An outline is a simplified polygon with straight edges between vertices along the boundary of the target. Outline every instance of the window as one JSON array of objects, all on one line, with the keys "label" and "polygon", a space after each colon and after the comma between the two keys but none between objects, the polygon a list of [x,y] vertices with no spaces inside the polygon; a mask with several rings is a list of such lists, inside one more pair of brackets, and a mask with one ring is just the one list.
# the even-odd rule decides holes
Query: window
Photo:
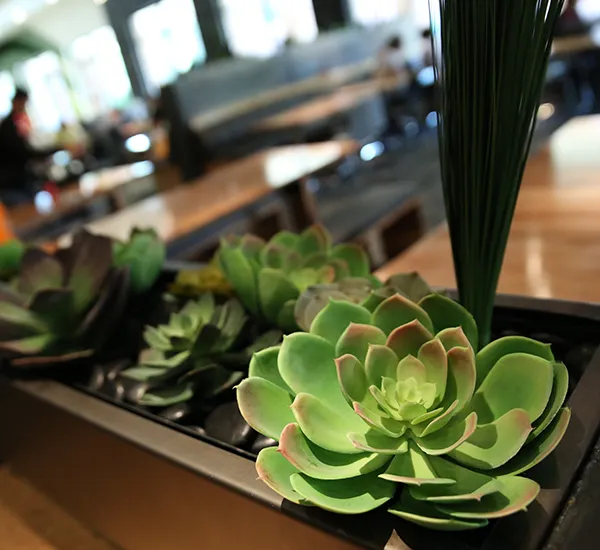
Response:
[{"label": "window", "polygon": [[318,35],[318,29],[312,0],[219,0],[223,20],[223,24],[229,47],[233,54],[242,57],[267,57],[272,56],[282,49],[287,41],[298,43],[313,41]]},{"label": "window", "polygon": [[29,91],[30,99],[28,111],[35,129],[40,132],[52,133],[58,131],[62,122],[71,123],[77,119],[75,111],[73,107],[71,95],[64,76],[58,55],[54,52],[46,52],[15,66],[15,74],[19,82],[23,82]]},{"label": "window", "polygon": [[10,112],[12,108],[12,101],[15,91],[14,81],[11,74],[5,70],[4,72],[0,72],[0,118],[6,117]]},{"label": "window", "polygon": [[[402,3],[398,0],[351,0],[349,2],[352,19],[356,22],[363,25],[373,25],[387,22],[399,18],[403,10]],[[429,3],[425,0],[421,0],[421,3],[426,5]]]},{"label": "window", "polygon": [[131,85],[118,42],[111,27],[105,26],[76,39],[69,50],[68,55],[73,64],[73,69],[70,73],[81,113],[85,119],[92,119],[112,109],[121,107],[127,102],[131,95]]},{"label": "window", "polygon": [[187,72],[197,63],[204,62],[206,53],[193,0],[163,0],[138,11],[131,17],[130,24],[147,91],[154,96],[161,87],[173,81],[179,75]]}]

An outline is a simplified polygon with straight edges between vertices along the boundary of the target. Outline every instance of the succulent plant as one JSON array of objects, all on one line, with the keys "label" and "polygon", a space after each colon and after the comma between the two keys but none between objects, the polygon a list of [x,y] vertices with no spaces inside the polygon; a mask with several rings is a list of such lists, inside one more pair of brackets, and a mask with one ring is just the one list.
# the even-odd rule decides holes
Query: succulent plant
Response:
[{"label": "succulent plant", "polygon": [[149,348],[140,354],[140,365],[123,371],[120,376],[132,382],[127,391],[128,399],[141,405],[163,407],[187,401],[196,395],[211,397],[231,387],[240,380],[253,352],[272,345],[281,340],[281,333],[265,337],[247,350],[235,353],[235,346],[248,320],[241,304],[236,299],[231,299],[222,304],[217,303],[213,295],[206,293],[198,300],[188,302],[179,312],[172,314],[168,324],[155,327],[147,327],[144,337]]},{"label": "succulent plant", "polygon": [[211,264],[199,269],[193,270],[183,270],[178,273],[176,278],[169,288],[169,292],[176,296],[181,296],[191,298],[197,297],[205,293],[210,292],[217,295],[229,296],[233,294],[233,288],[227,280],[218,265]]},{"label": "succulent plant", "polygon": [[128,281],[128,270],[112,267],[112,244],[109,238],[92,235],[83,231],[75,235],[71,247],[58,250],[53,256],[34,248],[28,249],[23,256],[19,273],[12,282],[0,286],[0,355],[19,367],[38,366],[70,360],[91,355],[108,340],[126,304]]},{"label": "succulent plant", "polygon": [[25,244],[18,240],[14,239],[0,245],[0,281],[8,281],[17,275],[20,269],[21,263],[26,249]]},{"label": "succulent plant", "polygon": [[298,326],[303,330],[308,332],[317,314],[325,308],[331,299],[359,304],[372,311],[386,299],[396,294],[400,294],[412,301],[417,302],[434,292],[418,273],[393,275],[383,284],[375,277],[345,279],[336,283],[313,286],[304,291],[298,300],[295,307],[295,316]]},{"label": "succulent plant", "polygon": [[128,267],[130,274],[130,289],[133,294],[143,294],[152,288],[160,275],[166,258],[166,248],[154,229],[143,230],[133,229],[129,241],[125,242],[114,241],[113,247],[114,265],[119,268]]},{"label": "succulent plant", "polygon": [[262,450],[257,459],[257,473],[268,485],[290,501],[345,514],[363,513],[387,504],[391,513],[434,530],[467,530],[484,526],[490,519],[502,517],[526,508],[538,495],[539,484],[520,475],[545,458],[559,444],[570,420],[570,411],[563,407],[569,379],[564,364],[555,361],[549,346],[523,337],[502,338],[475,353],[479,335],[473,317],[457,303],[439,294],[427,296],[417,304],[398,294],[384,300],[373,312],[353,303],[333,301],[316,316],[309,333],[297,333],[286,337],[281,345],[256,354],[250,364],[250,377],[238,386],[238,402],[242,415],[255,430],[278,441],[280,447]]},{"label": "succulent plant", "polygon": [[284,231],[280,233],[267,243],[254,236],[234,237],[223,241],[218,254],[219,263],[227,279],[231,283],[240,299],[250,312],[272,325],[276,325],[287,331],[298,329],[294,314],[296,301],[303,291],[314,285],[330,283],[351,277],[370,278],[369,258],[360,247],[350,244],[332,246],[330,234],[323,227],[315,225],[299,235]]}]

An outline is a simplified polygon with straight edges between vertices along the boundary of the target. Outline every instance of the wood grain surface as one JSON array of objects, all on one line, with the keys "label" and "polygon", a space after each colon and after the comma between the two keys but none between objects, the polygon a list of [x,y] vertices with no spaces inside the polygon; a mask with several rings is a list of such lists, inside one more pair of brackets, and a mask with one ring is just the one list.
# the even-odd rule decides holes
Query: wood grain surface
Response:
[{"label": "wood grain surface", "polygon": [[[546,146],[529,161],[510,236],[498,291],[504,293],[589,302],[600,302],[600,181],[600,116],[574,119],[557,132]],[[383,277],[400,272],[419,271],[432,286],[456,287],[448,233],[446,227],[441,227],[378,272]]]}]

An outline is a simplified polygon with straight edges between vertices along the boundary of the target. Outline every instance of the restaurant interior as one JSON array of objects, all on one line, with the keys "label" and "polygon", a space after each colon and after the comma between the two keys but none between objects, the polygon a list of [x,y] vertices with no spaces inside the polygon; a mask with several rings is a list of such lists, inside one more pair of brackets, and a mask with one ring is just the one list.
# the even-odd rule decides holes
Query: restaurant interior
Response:
[{"label": "restaurant interior", "polygon": [[[491,225],[495,210],[504,212],[504,193],[475,194],[458,200],[461,177],[453,169],[461,165],[480,189],[493,171],[499,175],[513,161],[500,153],[476,173],[478,151],[493,158],[494,140],[483,150],[476,138],[485,141],[488,124],[476,119],[487,77],[474,80],[464,110],[473,110],[473,127],[481,133],[454,135],[448,38],[451,8],[443,0],[0,0],[0,550],[213,550],[218,548],[305,549],[506,549],[510,530],[522,534],[514,550],[598,549],[600,497],[594,487],[600,480],[596,383],[600,384],[600,0],[527,0],[532,12],[560,5],[547,49],[529,57],[544,71],[527,120],[505,130],[505,145],[513,142],[523,157],[514,175],[490,179],[507,188],[515,178],[514,203],[507,199],[506,251]],[[43,315],[51,311],[66,324],[43,349],[33,337],[40,321],[22,317],[8,289],[39,291],[42,272],[51,279],[54,267],[34,254],[64,260],[63,250],[90,247],[82,252],[95,271],[103,260],[102,243],[84,244],[81,235],[105,236],[117,270],[132,259],[127,247],[139,236],[138,267],[129,272],[132,287],[148,275],[155,253],[160,265],[151,299],[141,294],[125,306],[140,316],[160,299],[168,312],[185,317],[191,303],[176,311],[182,295],[197,299],[192,287],[208,289],[232,324],[230,309],[240,307],[242,340],[259,355],[297,334],[258,347],[270,320],[286,334],[297,332],[282,320],[290,301],[274,310],[275,295],[290,292],[277,278],[254,283],[259,260],[272,271],[286,271],[296,256],[280,256],[280,247],[316,252],[298,273],[301,298],[292,294],[292,327],[315,333],[319,320],[345,292],[339,285],[340,261],[352,278],[377,279],[376,288],[398,275],[417,273],[436,291],[458,289],[461,302],[479,324],[481,346],[493,339],[526,337],[551,345],[568,373],[571,420],[554,467],[570,479],[542,494],[528,509],[529,524],[485,515],[485,535],[441,540],[403,526],[415,518],[404,509],[388,531],[388,521],[318,513],[261,493],[253,463],[280,440],[256,425],[240,394],[261,366],[247,356],[243,374],[220,381],[226,396],[203,396],[197,365],[174,386],[156,389],[146,370],[181,366],[157,344],[159,330],[143,336],[163,362],[142,362],[141,371],[128,374],[114,340],[107,337],[93,354],[60,347],[67,323],[51,282]],[[514,49],[515,82],[497,84],[516,96],[536,79],[533,70],[521,82],[518,71],[526,71],[527,52],[537,48],[538,29]],[[335,286],[306,327],[299,319],[298,308],[311,289]],[[485,305],[479,308],[475,289],[498,294],[493,324],[486,329]],[[122,313],[116,281],[88,313],[109,302]],[[247,285],[259,285],[260,327],[244,323],[256,313]],[[10,251],[21,250],[15,278],[4,278]],[[481,249],[488,265],[499,257],[498,271],[483,271],[473,250]],[[36,352],[16,347],[16,322]],[[115,316],[101,330],[131,333]],[[438,2],[449,14],[440,23],[429,12]],[[283,446],[285,427],[277,456],[300,469]],[[366,271],[355,268],[357,249],[368,261]],[[294,397],[305,395],[284,377],[281,381]],[[461,52],[479,68],[480,52]],[[67,277],[77,268],[77,260],[65,259]],[[315,441],[295,414],[311,450]],[[485,220],[475,201],[489,199]],[[523,328],[535,311],[536,327]],[[52,354],[52,368],[38,368]],[[437,329],[437,314],[424,307]],[[129,387],[122,377],[145,383]],[[476,502],[491,497],[473,492]]]}]

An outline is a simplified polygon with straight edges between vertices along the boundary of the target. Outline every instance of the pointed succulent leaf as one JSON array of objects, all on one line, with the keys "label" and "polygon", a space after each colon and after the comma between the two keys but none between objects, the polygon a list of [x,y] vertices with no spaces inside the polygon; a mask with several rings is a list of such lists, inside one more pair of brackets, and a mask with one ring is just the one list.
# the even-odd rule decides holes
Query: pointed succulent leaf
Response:
[{"label": "pointed succulent leaf", "polygon": [[163,331],[156,327],[147,326],[144,332],[144,339],[148,345],[152,348],[163,351],[167,351],[171,349],[171,343],[169,337],[165,335]]},{"label": "pointed succulent leaf", "polygon": [[438,506],[441,511],[456,518],[469,520],[488,519],[496,519],[508,516],[520,511],[524,511],[537,497],[540,491],[540,487],[535,481],[520,477],[502,477],[501,482],[501,488],[497,491],[482,497],[481,501],[458,503],[451,506],[441,504]]},{"label": "pointed succulent leaf", "polygon": [[354,402],[353,405],[355,411],[369,427],[385,436],[393,438],[400,438],[406,431],[406,425],[402,422],[388,417],[385,413],[382,415],[373,410],[377,405],[376,401],[370,405],[374,408],[370,408],[358,402]]},{"label": "pointed succulent leaf", "polygon": [[459,304],[451,299],[439,294],[433,294],[423,299],[419,304],[428,314],[432,321],[436,333],[448,328],[462,327],[465,334],[474,350],[478,349],[478,331],[476,323],[472,315],[464,308]]},{"label": "pointed succulent leaf", "polygon": [[551,423],[561,408],[567,396],[569,381],[569,375],[566,366],[560,362],[555,362],[553,365],[554,376],[552,390],[548,403],[541,417],[536,420],[533,425],[533,430],[529,437],[529,441],[539,436]]},{"label": "pointed succulent leaf", "polygon": [[326,402],[328,406],[346,416],[351,409],[342,393],[338,381],[334,347],[324,339],[312,334],[297,333],[285,338],[282,344],[278,360],[279,371],[284,381],[296,394],[303,393],[308,393]]},{"label": "pointed succulent leaf", "polygon": [[412,487],[409,492],[414,499],[440,503],[451,503],[474,500],[478,501],[484,496],[498,490],[502,486],[501,482],[487,475],[460,466],[441,457],[428,456],[429,465],[438,477],[452,479],[454,483],[442,486],[433,484],[424,485],[420,487]]},{"label": "pointed succulent leaf", "polygon": [[185,351],[172,356],[173,357],[151,359],[144,361],[144,365],[146,366],[162,368],[170,368],[168,369],[179,367],[189,359],[190,355],[190,351]]},{"label": "pointed succulent leaf", "polygon": [[241,250],[222,244],[219,253],[219,261],[222,269],[227,279],[233,286],[239,298],[249,310],[256,315],[260,313],[258,294],[258,284],[257,277],[252,264],[244,255]]},{"label": "pointed succulent leaf", "polygon": [[348,479],[361,476],[382,468],[390,460],[387,456],[374,453],[353,454],[349,455],[331,452],[316,445],[306,438],[297,424],[292,423],[285,427],[281,435],[279,450],[284,457],[301,472],[314,479],[329,480]]},{"label": "pointed succulent leaf", "polygon": [[335,284],[319,284],[311,287],[304,291],[296,302],[294,314],[297,324],[306,332],[310,331],[311,325],[318,314],[329,304],[332,299],[338,301],[343,301],[347,299],[346,294],[339,289],[339,285]]},{"label": "pointed succulent leaf", "polygon": [[352,277],[350,270],[347,263],[340,259],[327,259],[327,265],[333,269],[335,273],[334,280],[338,281],[342,281]]},{"label": "pointed succulent leaf", "polygon": [[447,352],[456,347],[471,349],[472,354],[472,347],[461,326],[460,327],[447,328],[437,333],[437,337],[442,342]]},{"label": "pointed succulent leaf", "polygon": [[145,393],[138,402],[141,406],[156,407],[166,407],[181,403],[188,401],[194,396],[194,391],[191,384],[181,384],[153,390]]},{"label": "pointed succulent leaf", "polygon": [[414,272],[412,273],[392,275],[386,282],[384,286],[391,288],[396,292],[401,294],[416,303],[428,296],[435,293],[422,277],[418,273]]},{"label": "pointed succulent leaf", "polygon": [[331,245],[331,236],[327,230],[321,225],[313,225],[306,230],[300,235],[295,248],[301,255],[306,257],[316,253],[328,251]]},{"label": "pointed succulent leaf", "polygon": [[120,268],[129,268],[130,278],[130,288],[134,294],[141,294],[151,289],[160,275],[166,258],[166,247],[154,229],[143,230],[135,229],[132,233],[130,239],[127,243],[117,243],[121,246],[113,245],[114,266]]},{"label": "pointed succulent leaf", "polygon": [[365,361],[365,370],[368,381],[371,385],[380,386],[383,378],[394,378],[396,375],[396,371],[398,363],[398,359],[394,352],[389,347],[378,345],[372,345],[369,349]]},{"label": "pointed succulent leaf", "polygon": [[473,397],[469,410],[477,412],[481,424],[491,423],[513,409],[522,409],[528,411],[530,423],[535,422],[543,413],[548,403],[552,390],[554,375],[553,364],[546,360],[533,355],[522,353],[514,353],[503,357],[497,362]]},{"label": "pointed succulent leaf", "polygon": [[287,256],[293,252],[283,246],[277,243],[270,242],[261,250],[259,258],[261,266],[278,270],[283,270],[287,267],[286,264]]},{"label": "pointed succulent leaf", "polygon": [[76,314],[74,307],[74,294],[72,290],[68,289],[47,289],[37,292],[33,297],[29,309],[33,313],[46,322],[56,334],[63,336],[72,337],[77,325],[81,321]]},{"label": "pointed succulent leaf", "polygon": [[60,251],[56,254],[56,258],[63,262],[65,280],[65,286],[74,289],[75,310],[81,312],[86,311],[96,298],[101,287],[112,269],[112,242],[109,238],[90,234],[83,229],[75,236],[71,247]]},{"label": "pointed succulent leaf", "polygon": [[279,453],[277,449],[271,447],[260,451],[256,464],[256,470],[259,477],[263,482],[276,492],[286,499],[297,504],[308,505],[307,501],[298,493],[293,488],[291,484],[291,476],[300,472],[293,466]]},{"label": "pointed succulent leaf", "polygon": [[350,272],[350,277],[368,277],[370,274],[370,265],[369,258],[363,248],[357,245],[349,244],[342,244],[334,247],[331,254],[332,258],[344,261],[347,265]]},{"label": "pointed succulent leaf", "polygon": [[256,377],[265,379],[279,387],[294,396],[295,394],[292,389],[286,384],[278,370],[278,359],[281,346],[271,347],[254,354],[251,360],[249,368],[249,378]]},{"label": "pointed succulent leaf", "polygon": [[297,245],[300,238],[299,235],[288,231],[281,231],[274,236],[269,242],[269,244],[276,244],[284,247],[290,249],[296,249]]},{"label": "pointed succulent leaf", "polygon": [[237,400],[240,412],[250,426],[260,433],[275,440],[279,440],[281,433],[287,425],[296,421],[290,408],[294,399],[289,393],[269,381],[262,378],[255,377],[244,380],[237,388]]},{"label": "pointed succulent leaf", "polygon": [[337,372],[338,380],[341,390],[349,403],[356,401],[363,404],[367,399],[370,404],[374,402],[370,399],[369,386],[364,368],[360,361],[354,355],[347,354],[339,357],[335,360]]},{"label": "pointed succulent leaf", "polygon": [[258,289],[260,302],[262,311],[266,318],[272,322],[276,322],[281,310],[288,301],[297,299],[299,295],[299,291],[289,280],[282,271],[274,269],[267,268],[260,271],[258,278]]},{"label": "pointed succulent leaf", "polygon": [[380,475],[381,478],[398,483],[419,486],[432,484],[448,486],[454,484],[455,480],[449,476],[445,477],[438,474],[432,466],[430,458],[413,443],[409,441],[407,452],[396,455],[385,472]]},{"label": "pointed succulent leaf", "polygon": [[341,414],[323,401],[312,395],[301,393],[295,398],[292,409],[296,420],[306,437],[318,446],[330,451],[345,454],[358,454],[362,450],[355,447],[350,440],[347,434],[356,432],[363,435],[369,432],[369,427],[359,417],[351,411],[350,414]]},{"label": "pointed succulent leaf", "polygon": [[22,259],[20,273],[16,285],[17,291],[22,295],[30,297],[42,290],[49,289],[59,289],[63,287],[64,281],[64,276],[63,269],[59,261],[40,249],[32,248],[26,251]]},{"label": "pointed succulent leaf", "polygon": [[[0,302],[0,325],[3,329],[3,332],[12,327],[24,336],[33,333],[40,333],[48,331],[48,325],[39,315],[29,310],[9,302]],[[13,329],[11,328],[11,335]]]},{"label": "pointed succulent leaf", "polygon": [[571,416],[570,410],[566,408],[562,408],[552,422],[542,434],[522,448],[518,455],[497,470],[497,475],[517,475],[527,471],[537,465],[554,451],[564,436],[568,427]]},{"label": "pointed succulent leaf", "polygon": [[398,363],[396,379],[399,381],[404,381],[413,378],[419,384],[424,384],[427,380],[427,375],[425,365],[416,356],[408,355]]},{"label": "pointed succulent leaf", "polygon": [[554,363],[554,357],[551,350],[551,346],[525,337],[515,336],[509,336],[497,340],[489,344],[479,351],[476,356],[477,372],[477,388],[481,385],[497,362],[505,356],[517,353],[528,354],[541,358]]},{"label": "pointed succulent leaf", "polygon": [[436,397],[433,404],[435,407],[441,402],[445,394],[448,374],[448,361],[444,347],[440,340],[435,338],[421,347],[418,354],[418,358],[425,367],[426,378],[427,382],[434,384],[436,389]]},{"label": "pointed succulent leaf", "polygon": [[338,480],[317,480],[301,474],[295,474],[291,476],[291,484],[295,491],[300,494],[308,501],[328,511],[343,514],[358,514],[365,513],[380,507],[392,499],[395,493],[396,487],[395,483],[378,478],[377,471],[357,478]]},{"label": "pointed succulent leaf", "polygon": [[371,314],[364,308],[358,305],[343,301],[331,300],[329,304],[316,316],[311,327],[310,332],[315,335],[323,338],[335,346],[343,334],[351,323],[362,324],[367,325],[371,324]]},{"label": "pointed succulent leaf", "polygon": [[422,346],[432,339],[433,335],[416,319],[393,330],[388,337],[386,345],[395,352],[399,360],[401,360],[410,355],[417,357],[418,353]]},{"label": "pointed succulent leaf", "polygon": [[430,332],[433,332],[433,325],[428,315],[421,307],[401,295],[396,294],[379,305],[373,314],[373,324],[382,330],[386,335],[390,335],[395,329],[416,320],[418,320],[424,328]]},{"label": "pointed succulent leaf", "polygon": [[476,379],[476,374],[475,359],[471,348],[458,347],[454,347],[447,353],[448,369],[448,374],[444,398],[440,404],[445,410],[455,401],[459,401],[455,413],[462,411],[469,403],[472,398],[475,389]]},{"label": "pointed succulent leaf", "polygon": [[51,334],[40,334],[42,335],[28,336],[21,339],[0,342],[0,351],[9,352],[10,354],[29,355],[37,355],[42,353],[56,341],[56,337]]},{"label": "pointed succulent leaf", "polygon": [[340,356],[346,354],[350,354],[356,357],[361,363],[365,362],[367,354],[371,346],[378,345],[384,345],[386,341],[386,335],[379,329],[371,325],[364,325],[351,323],[341,336],[336,345],[336,356]]},{"label": "pointed succulent leaf", "polygon": [[22,260],[26,250],[25,244],[18,240],[14,239],[6,242],[0,245],[0,280],[7,281],[11,279],[18,274],[21,268]]},{"label": "pointed succulent leaf", "polygon": [[479,426],[468,440],[450,453],[451,457],[459,463],[468,467],[483,470],[492,470],[505,464],[519,452],[525,443],[531,430],[528,412],[520,409],[513,409],[492,423]]},{"label": "pointed succulent leaf", "polygon": [[153,378],[160,377],[164,375],[168,372],[168,369],[164,368],[141,366],[132,367],[125,370],[120,373],[120,376],[140,382],[144,382],[149,380]]},{"label": "pointed succulent leaf", "polygon": [[443,512],[434,505],[430,503],[414,499],[408,490],[403,490],[400,501],[391,506],[388,511],[392,514],[416,524],[429,529],[443,531],[463,531],[476,529],[487,526],[488,521],[484,519],[470,520],[454,518]]},{"label": "pointed succulent leaf", "polygon": [[295,313],[296,300],[290,300],[284,304],[277,318],[276,323],[279,328],[286,333],[291,333],[297,331],[299,327],[296,320]]},{"label": "pointed succulent leaf", "polygon": [[445,455],[460,447],[466,441],[473,436],[477,429],[477,415],[473,413],[462,420],[458,420],[447,425],[444,429],[428,435],[416,439],[416,443],[426,454],[434,456]]},{"label": "pointed succulent leaf", "polygon": [[456,400],[445,409],[442,414],[438,414],[421,432],[417,432],[418,437],[425,437],[438,431],[445,427],[454,417],[457,413],[458,404],[460,403]]},{"label": "pointed succulent leaf", "polygon": [[404,437],[391,437],[384,435],[378,430],[369,430],[366,434],[362,433],[352,433],[348,434],[348,438],[351,442],[354,448],[363,452],[371,452],[388,455],[394,455],[406,453],[408,449],[407,445],[409,441]]}]

